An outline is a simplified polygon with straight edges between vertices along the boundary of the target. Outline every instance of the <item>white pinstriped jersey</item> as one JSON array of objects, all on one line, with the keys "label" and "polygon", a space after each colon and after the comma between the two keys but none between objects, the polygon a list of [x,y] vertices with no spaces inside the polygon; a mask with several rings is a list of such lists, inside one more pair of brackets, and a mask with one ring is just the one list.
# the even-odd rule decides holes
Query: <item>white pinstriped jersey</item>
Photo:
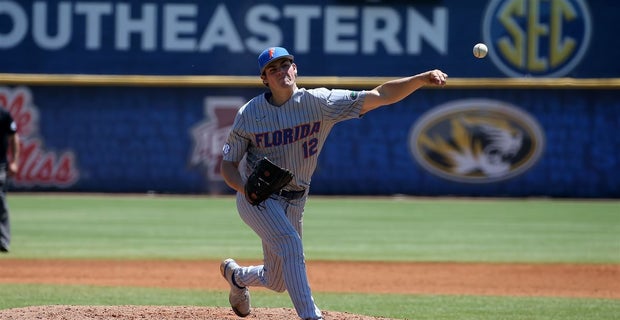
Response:
[{"label": "white pinstriped jersey", "polygon": [[236,162],[240,162],[247,153],[246,169],[240,172],[245,179],[250,174],[255,162],[263,157],[267,157],[276,164],[290,170],[295,174],[295,179],[284,189],[293,190],[301,190],[309,187],[312,175],[316,168],[319,154],[331,130],[336,123],[348,119],[359,118],[365,95],[365,91],[356,91],[322,88],[310,89],[298,88],[286,103],[279,107],[269,104],[265,93],[255,97],[239,109],[230,133],[223,149],[223,160]]}]

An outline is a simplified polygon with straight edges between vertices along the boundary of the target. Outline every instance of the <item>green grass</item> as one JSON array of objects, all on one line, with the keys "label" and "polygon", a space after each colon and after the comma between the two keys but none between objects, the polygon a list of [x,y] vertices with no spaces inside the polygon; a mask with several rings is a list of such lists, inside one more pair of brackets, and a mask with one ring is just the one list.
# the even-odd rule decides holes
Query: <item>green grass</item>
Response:
[{"label": "green grass", "polygon": [[306,232],[310,255],[333,259],[353,259],[427,261],[543,262],[620,262],[620,202],[551,201],[547,200],[500,200],[490,201],[401,199],[363,200],[357,199],[331,200],[321,199],[309,205]]},{"label": "green grass", "polygon": [[[304,238],[307,259],[334,260],[364,260],[526,262],[620,263],[620,201],[502,200],[479,200],[330,198],[311,197],[306,208],[304,223]],[[123,197],[44,195],[37,196],[9,194],[14,237],[11,256],[22,258],[94,258],[219,259],[226,256],[255,259],[261,257],[260,241],[238,216],[232,198],[192,197],[157,197],[141,196]]]},{"label": "green grass", "polygon": [[[620,311],[620,301],[603,299],[547,298],[451,296],[391,295],[315,293],[315,301],[325,310],[345,312],[402,319],[431,320],[459,320],[468,319],[495,320],[499,319],[508,320],[532,319],[543,320],[551,319],[564,320],[609,320],[616,319]],[[227,292],[149,288],[136,288],[81,286],[64,286],[11,284],[2,286],[3,299],[0,303],[0,309],[16,308],[34,305],[147,305],[204,306],[227,307]],[[255,290],[252,295],[252,301],[255,306],[293,308],[287,295]]]},{"label": "green grass", "polygon": [[[620,263],[620,201],[520,200],[498,200],[311,197],[306,208],[304,239],[307,259],[320,260],[452,261],[459,262]],[[9,193],[13,234],[12,252],[0,258],[141,259],[219,259],[228,256],[244,259],[257,259],[261,257],[260,241],[238,216],[231,197],[111,196],[50,194],[46,195]],[[618,319],[620,300],[599,299],[401,295],[336,294],[315,293],[315,299],[322,309],[406,319],[538,319],[587,320]],[[83,286],[0,284],[0,309],[37,305],[60,304],[89,305],[176,305],[227,306],[227,293],[211,291]],[[288,295],[258,291],[253,294],[253,305],[264,307],[292,307]]]}]

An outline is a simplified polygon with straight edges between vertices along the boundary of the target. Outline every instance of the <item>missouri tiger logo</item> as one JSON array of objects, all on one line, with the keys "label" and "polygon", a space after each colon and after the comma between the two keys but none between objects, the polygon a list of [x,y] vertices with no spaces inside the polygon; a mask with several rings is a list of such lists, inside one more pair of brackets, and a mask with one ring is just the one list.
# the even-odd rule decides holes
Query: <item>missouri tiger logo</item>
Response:
[{"label": "missouri tiger logo", "polygon": [[468,99],[451,102],[437,107],[423,115],[412,127],[409,137],[409,147],[416,161],[429,172],[446,179],[460,182],[477,183],[487,183],[508,179],[524,172],[534,165],[540,157],[544,146],[544,137],[540,126],[534,118],[518,108],[504,102],[484,99]]},{"label": "missouri tiger logo", "polygon": [[485,43],[489,45],[489,55],[494,64],[505,74],[512,77],[530,76],[535,77],[560,77],[569,74],[581,60],[588,48],[591,35],[591,22],[589,10],[584,0],[491,0],[485,12],[482,32]]}]

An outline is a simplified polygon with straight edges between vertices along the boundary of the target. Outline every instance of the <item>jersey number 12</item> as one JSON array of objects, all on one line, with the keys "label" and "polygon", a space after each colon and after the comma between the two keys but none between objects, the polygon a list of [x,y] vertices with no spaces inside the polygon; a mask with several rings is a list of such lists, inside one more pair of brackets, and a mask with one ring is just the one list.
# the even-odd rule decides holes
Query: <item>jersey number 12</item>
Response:
[{"label": "jersey number 12", "polygon": [[317,153],[318,149],[318,140],[317,138],[313,138],[308,141],[304,142],[303,145],[304,157],[307,158]]}]

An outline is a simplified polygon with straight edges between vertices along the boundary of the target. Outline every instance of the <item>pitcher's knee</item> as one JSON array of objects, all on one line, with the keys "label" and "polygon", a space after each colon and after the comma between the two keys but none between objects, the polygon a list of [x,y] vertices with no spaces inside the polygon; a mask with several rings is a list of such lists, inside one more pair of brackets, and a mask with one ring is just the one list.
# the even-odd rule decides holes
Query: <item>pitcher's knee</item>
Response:
[{"label": "pitcher's knee", "polygon": [[285,291],[286,287],[283,276],[280,272],[280,274],[268,272],[266,272],[265,277],[265,287],[269,288],[269,289],[280,293]]},{"label": "pitcher's knee", "polygon": [[273,288],[272,290],[276,292],[281,293],[285,291],[286,291],[286,286],[283,284]]}]

